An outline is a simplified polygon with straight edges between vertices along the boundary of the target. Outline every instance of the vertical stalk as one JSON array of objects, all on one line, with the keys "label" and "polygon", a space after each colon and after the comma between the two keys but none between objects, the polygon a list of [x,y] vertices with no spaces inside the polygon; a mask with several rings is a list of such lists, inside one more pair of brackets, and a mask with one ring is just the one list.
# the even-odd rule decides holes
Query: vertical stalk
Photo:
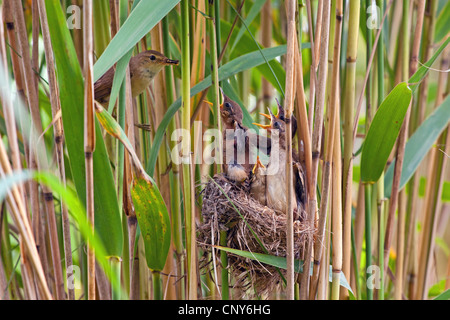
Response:
[{"label": "vertical stalk", "polygon": [[[220,44],[218,42],[218,38],[216,18],[221,18],[216,16],[218,9],[218,1],[209,0],[209,8],[210,24],[209,28],[211,67],[213,109],[215,114],[214,121],[214,125],[221,133],[221,125],[219,101],[219,91],[218,68],[218,61],[217,54],[219,51]],[[221,292],[223,300],[229,300],[229,294],[228,263],[227,253],[221,249],[220,254],[220,258],[222,266],[221,271]],[[227,231],[220,231],[220,244],[226,246],[227,240]],[[222,172],[222,167],[221,163],[216,163],[216,172],[218,173]],[[220,146],[215,150],[222,150],[222,146]],[[222,159],[222,155],[220,154],[218,159]]]},{"label": "vertical stalk", "polygon": [[[323,34],[320,38],[320,50],[318,82],[318,94],[316,108],[314,118],[314,129],[312,135],[312,168],[310,188],[316,190],[322,136],[323,114],[325,101],[328,52],[329,31],[330,19],[330,2],[325,2],[321,24],[324,30]],[[320,262],[322,258],[323,243],[326,219],[326,210],[321,207],[319,217],[319,223],[314,246],[314,263],[313,274],[311,282],[310,299],[314,299],[317,291],[320,267]],[[328,192],[322,195],[321,202],[325,201],[328,196]],[[324,167],[324,174],[331,168],[325,164]],[[310,206],[310,210],[313,205],[314,197]],[[316,50],[319,46],[316,40]],[[312,193],[315,197],[316,192]]]},{"label": "vertical stalk", "polygon": [[[406,211],[410,213],[406,221],[408,238],[406,242],[405,257],[405,263],[410,265],[405,265],[404,274],[404,282],[406,280],[407,269],[409,273],[409,297],[414,297],[414,290],[416,281],[417,265],[417,245],[416,247],[417,233],[416,229],[417,217],[418,197],[417,197],[420,179],[419,170],[417,170],[410,182],[411,190],[408,201],[408,207]],[[409,76],[412,76],[417,70],[421,43],[423,34],[425,47],[428,40],[429,34],[428,34],[430,26],[424,24],[425,19],[432,19],[431,23],[432,25],[434,19],[427,14],[425,14],[426,2],[425,0],[418,1],[416,27],[415,26],[414,39],[412,45],[409,69]],[[420,103],[416,103],[416,107],[415,116],[414,124],[411,127],[410,133],[419,125],[417,114],[420,107]],[[436,105],[440,104],[440,99],[439,88],[436,97]],[[429,51],[426,51],[422,59],[428,59]],[[420,90],[426,85],[427,81],[426,81],[420,86]],[[442,66],[441,70],[448,68],[448,66]],[[444,53],[443,52],[443,57],[449,56]],[[445,57],[442,61],[446,61]]]},{"label": "vertical stalk", "polygon": [[[221,275],[221,296],[222,300],[229,300],[229,287],[228,266],[228,259],[227,255],[222,253],[222,249],[220,254],[221,268],[222,266]],[[219,244],[222,246],[226,247],[227,245],[227,231],[220,231],[220,235]]]},{"label": "vertical stalk", "polygon": [[[164,77],[166,69],[156,75],[153,81],[155,102],[154,115],[154,127],[157,128],[160,124],[167,109],[167,94]],[[170,159],[168,159],[167,144],[162,144],[159,153],[157,165],[158,165],[159,179],[159,187],[165,203],[167,204],[168,210],[171,213],[170,186],[169,176],[166,171],[170,164]],[[151,31],[152,43],[152,49],[164,53],[162,39],[162,23],[158,23]],[[172,277],[162,277],[163,284],[166,289],[165,294],[165,298],[169,300],[175,300],[175,279]],[[172,256],[169,256],[167,260],[162,273],[165,274],[175,274]]]},{"label": "vertical stalk", "polygon": [[396,277],[395,277],[394,300],[401,300],[403,291],[403,279],[404,257],[405,231],[405,226],[406,204],[406,194],[404,188],[399,194],[399,207],[398,211],[397,234],[397,263],[395,273]]},{"label": "vertical stalk", "polygon": [[162,300],[162,294],[161,279],[161,275],[160,271],[152,271],[152,276],[153,294],[153,300]]},{"label": "vertical stalk", "polygon": [[[378,217],[378,236],[379,239],[378,262],[379,267],[384,265],[384,255],[383,251],[384,239],[384,216],[385,212],[384,199],[384,173],[382,173],[377,184]],[[380,105],[384,98],[385,93],[384,92],[384,40],[383,25],[380,23],[380,30],[379,41],[377,45],[377,91],[378,105]],[[378,299],[383,300],[384,298],[384,268],[380,268],[380,288],[378,292]],[[381,11],[384,6],[384,0],[377,0],[377,6]]]},{"label": "vertical stalk", "polygon": [[[372,42],[373,36],[371,28],[366,27],[366,57],[367,75],[367,79],[366,102],[366,119],[369,119],[368,122],[371,122],[372,116],[371,95],[372,81],[372,77],[373,73],[371,72],[370,57],[372,54]],[[366,0],[366,7],[365,9],[367,13],[372,5],[372,0]],[[368,131],[368,124],[366,128]]]},{"label": "vertical stalk", "polygon": [[[353,149],[354,145],[353,132],[353,123],[356,91],[356,66],[358,43],[360,12],[360,0],[351,0],[349,4],[349,21],[346,64],[344,98],[343,106],[345,106],[344,113],[344,145],[343,168],[343,201],[343,268],[343,272],[347,279],[350,279],[351,253],[351,232],[352,218],[351,214],[352,208],[352,198],[353,166]],[[348,296],[347,290],[341,289],[341,295]]]},{"label": "vertical stalk", "polygon": [[111,281],[111,291],[112,300],[120,300],[121,298],[121,289],[120,285],[116,285],[121,283],[121,272],[120,274],[122,260],[118,257],[110,257],[109,260],[111,267],[111,274],[113,278],[114,276],[114,281]]},{"label": "vertical stalk", "polygon": [[[426,3],[424,15],[422,18],[423,22],[423,40],[416,46],[422,45],[421,52],[421,61],[428,61],[432,53],[435,30],[436,18],[436,13],[438,4],[438,0],[431,0]],[[416,120],[413,124],[414,128],[418,127],[425,118],[425,113],[428,94],[428,87],[429,77],[427,76],[423,79],[419,89],[419,93],[417,99]],[[418,52],[419,48],[416,49],[418,50],[411,55],[411,63],[417,66]],[[418,33],[416,28],[415,36],[422,35]],[[416,27],[421,26],[417,22]]]},{"label": "vertical stalk", "polygon": [[[266,48],[271,47],[272,38],[272,34],[271,1],[266,1],[262,8],[261,13],[261,45]],[[262,97],[259,111],[265,113],[265,106],[270,105],[272,98],[272,91],[273,89],[270,83],[263,77],[261,87],[262,85]]]},{"label": "vertical stalk", "polygon": [[364,184],[365,204],[365,235],[366,251],[365,249],[366,257],[366,285],[367,289],[366,294],[366,300],[373,300],[373,292],[372,285],[368,283],[369,277],[367,270],[372,264],[372,259],[371,236],[371,208],[372,204],[371,199],[371,192],[372,186],[368,183]]},{"label": "vertical stalk", "polygon": [[[311,1],[307,0],[306,3],[307,10],[307,14],[310,44],[311,50],[311,54],[310,77],[310,82],[309,103],[310,107],[308,117],[308,121],[310,130],[310,134],[312,134],[313,119],[314,111],[313,113],[315,103],[316,85],[316,70],[315,66],[316,66],[317,57],[315,51],[316,44],[314,38],[314,29],[313,25],[314,25],[312,14]],[[312,136],[309,137],[312,138]]]},{"label": "vertical stalk", "polygon": [[[361,110],[364,94],[366,93],[367,106],[366,117],[366,130],[368,130],[367,123],[370,123],[371,115],[370,107],[369,105],[371,101],[370,98],[370,94],[366,91],[366,87],[371,87],[371,85],[368,85],[371,72],[371,67],[375,51],[372,51],[371,47],[367,46],[367,52],[371,51],[370,55],[366,53],[367,61],[367,69],[363,85],[356,109],[356,114],[353,126],[353,136],[355,140],[357,131],[360,112]],[[391,6],[394,0],[390,0],[386,7],[385,11],[381,20],[380,24],[383,25],[388,13]],[[375,38],[373,46],[376,47],[378,43],[381,33],[381,29],[379,29]],[[367,39],[372,36],[368,31]],[[367,0],[369,6],[371,1]],[[367,40],[367,45],[369,44],[369,41]]]},{"label": "vertical stalk", "polygon": [[31,60],[33,71],[34,69],[33,75],[33,79],[34,85],[36,92],[38,91],[39,71],[39,25],[40,21],[37,3],[37,1],[33,1],[31,5],[32,17],[31,16],[32,22],[32,51]]},{"label": "vertical stalk", "polygon": [[[184,260],[183,262],[184,249],[182,239],[182,222],[180,198],[180,183],[179,166],[172,162],[172,179],[170,179],[172,192],[171,193],[171,215],[173,243],[174,243],[177,259],[177,270],[179,275],[184,274]],[[173,72],[172,68],[167,68],[165,75],[165,80],[167,96],[167,104],[170,105],[174,102],[174,85]],[[168,15],[162,20],[163,36],[163,42],[164,52],[168,53],[170,48],[169,43],[170,37]],[[168,128],[168,136],[171,136],[172,132],[176,130],[176,117],[173,117]],[[179,298],[183,299],[185,290],[184,285],[184,281],[178,281],[179,290],[178,290],[181,295]],[[170,149],[172,150],[177,142],[170,140]]]},{"label": "vertical stalk", "polygon": [[[125,186],[124,178],[125,174],[125,154],[123,144],[116,140],[116,145],[115,160],[116,166],[115,175],[117,187],[117,195],[119,211],[120,213],[124,212],[124,195],[128,190],[128,186]],[[93,8],[95,14],[94,21],[96,22],[94,30],[95,34],[94,38],[97,55],[104,50],[105,43],[109,43],[109,33],[103,29],[107,27],[107,18],[103,12],[106,2],[103,2],[103,6],[97,3]],[[126,132],[126,117],[133,117],[133,112],[126,112],[128,104],[132,109],[131,101],[127,97],[127,91],[131,92],[131,88],[127,86],[127,78],[129,71],[129,67],[127,67],[125,79],[122,83],[119,90],[119,94],[117,102],[117,121],[122,129]],[[122,1],[118,3],[119,19],[119,25],[121,26],[127,18],[128,14],[128,4],[126,1]],[[118,257],[111,257],[110,260],[114,277],[120,279],[121,261],[116,258]],[[113,285],[111,285],[111,296],[114,301],[120,299],[120,290]],[[114,5],[112,9],[113,10],[117,9]]]},{"label": "vertical stalk", "polygon": [[[86,205],[88,220],[94,233],[94,203],[93,158],[93,153],[95,149],[95,126],[94,109],[93,66],[92,9],[92,2],[88,0],[84,0],[83,6],[84,22],[84,65],[85,87],[85,98],[84,102],[85,106],[84,135],[84,141],[86,180]],[[89,242],[88,245],[88,300],[95,300],[95,254],[94,249]]]},{"label": "vertical stalk", "polygon": [[[192,223],[193,217],[195,213],[192,209],[192,204],[191,185],[192,181],[191,176],[191,159],[190,152],[191,148],[189,135],[184,137],[182,141],[183,159],[182,163],[183,183],[183,191],[186,228],[186,233],[188,272],[188,299],[195,300],[197,297],[197,289],[196,262],[195,249],[196,245],[195,240],[195,224]],[[189,0],[181,0],[181,25],[182,29],[181,36],[181,46],[182,62],[181,66],[182,78],[182,106],[181,110],[182,128],[186,134],[190,132],[190,52],[189,17]]]},{"label": "vertical stalk", "polygon": [[[299,121],[298,140],[303,142],[304,154],[306,170],[306,184],[307,194],[305,206],[305,210],[307,213],[307,224],[313,231],[314,227],[314,222],[316,213],[317,203],[315,188],[311,184],[312,159],[311,146],[311,138],[306,106],[306,96],[304,90],[302,60],[302,55],[298,43],[297,37],[295,37],[295,67],[297,107],[297,112]],[[309,299],[310,276],[309,272],[303,272],[300,281],[301,285],[300,290],[300,300]],[[310,262],[312,255],[312,248],[314,239],[311,237],[307,239],[304,261]],[[299,15],[302,13],[299,10]]]},{"label": "vertical stalk", "polygon": [[[328,291],[329,293],[329,275],[330,257],[331,239],[330,241],[331,236],[331,232],[327,232],[324,246],[326,247],[322,251],[322,255],[321,259],[322,262],[320,266],[320,276],[318,285],[317,296],[317,300],[327,300],[329,296]],[[327,213],[326,220],[326,230],[331,230],[330,222],[331,224],[331,215]]]},{"label": "vertical stalk", "polygon": [[[339,113],[340,108],[338,96],[339,92],[339,80],[341,40],[343,12],[343,0],[336,0],[336,19],[334,45],[333,60],[333,67],[331,83],[331,93],[328,116],[329,122],[327,141],[327,146],[325,150],[325,161],[330,163],[337,175],[333,180],[333,184],[332,188],[333,192],[332,219],[332,258],[333,280],[331,295],[332,300],[339,300],[339,295],[340,275],[342,267],[342,218],[341,195],[341,184],[340,139],[339,131],[340,126]],[[324,181],[326,183],[331,183],[331,176],[327,176]]]},{"label": "vertical stalk", "polygon": [[[41,298],[50,300],[53,299],[48,287],[47,281],[45,277],[43,268],[37,250],[31,227],[23,201],[16,186],[14,186],[8,191],[6,199],[8,203],[13,220],[19,231],[19,240],[21,257],[21,261],[23,266],[22,272],[22,280],[24,280],[25,294],[26,298],[37,299],[36,290]],[[4,140],[0,140],[0,177],[4,177],[12,174],[12,170],[3,141]],[[33,283],[33,275],[35,278],[35,283]]]},{"label": "vertical stalk", "polygon": [[[361,181],[358,184],[357,201],[357,205],[355,210],[354,229],[356,261],[359,273],[359,268],[361,264],[360,262],[361,258],[363,239],[364,235],[365,213],[365,208],[364,201],[365,197],[364,186]],[[360,280],[358,277],[356,280]]]},{"label": "vertical stalk", "polygon": [[[23,74],[24,94],[24,98],[26,99],[31,116],[31,124],[35,130],[31,130],[30,134],[27,136],[28,152],[26,156],[26,160],[28,168],[34,170],[38,169],[37,149],[33,143],[42,131],[42,125],[39,110],[39,103],[38,94],[35,86],[33,69],[29,53],[30,52],[28,34],[26,27],[24,15],[21,1],[15,0],[10,2],[14,18],[15,24],[17,28],[17,47],[15,48],[21,57],[20,61],[20,68],[13,70]],[[32,225],[35,237],[36,245],[40,248],[39,253],[45,271],[48,272],[45,241],[41,223],[41,213],[39,205],[39,191],[37,182],[31,180],[28,184],[30,197],[32,218]],[[23,132],[25,127],[30,125],[24,120],[23,119],[22,128]],[[14,51],[13,55],[17,54]]]},{"label": "vertical stalk", "polygon": [[449,125],[440,136],[437,145],[440,146],[445,146],[444,151],[438,150],[438,147],[433,148],[430,157],[431,160],[426,189],[426,195],[424,205],[425,218],[420,245],[420,261],[423,262],[419,265],[418,280],[418,285],[415,299],[426,299],[428,289],[428,282],[432,255],[434,251],[434,246],[436,234],[437,223],[439,219],[441,197],[445,172],[445,167],[448,161],[448,154],[450,151],[450,144]]},{"label": "vertical stalk", "polygon": [[329,5],[329,3],[325,2],[326,5],[324,9],[324,0],[318,0],[317,12],[316,25],[315,35],[314,42],[314,51],[315,49],[314,56],[316,57],[316,65],[314,65],[314,69],[316,72],[320,61],[317,57],[319,57],[320,48],[322,47],[323,49],[322,43],[323,45],[322,38],[322,27],[325,31],[326,29],[324,36],[328,36],[325,34],[328,33],[328,29],[329,25],[324,24],[325,20],[323,19],[323,15],[324,15]]},{"label": "vertical stalk", "polygon": [[385,276],[384,269],[380,266],[384,266],[384,252],[385,230],[385,223],[386,203],[384,197],[384,172],[377,183],[377,201],[378,223],[378,264],[380,267],[380,287],[378,293],[378,300],[384,300],[384,296],[385,292],[384,285]]},{"label": "vertical stalk", "polygon": [[[123,204],[123,197],[124,187],[122,182],[124,174],[124,145],[117,140],[116,143],[116,169],[115,171],[117,187],[117,193],[119,209],[119,212],[122,212]],[[120,87],[117,105],[117,121],[122,129],[125,130],[125,126],[126,104],[126,81],[123,81]],[[128,14],[128,5],[127,1],[121,1],[119,7],[119,24],[122,25],[127,18]]]},{"label": "vertical stalk", "polygon": [[352,263],[351,278],[351,287],[354,288],[355,292],[355,298],[358,300],[362,299],[361,298],[361,288],[359,278],[359,264],[358,262],[359,260],[357,256],[356,249],[355,229],[353,225],[352,226],[351,232],[352,242],[352,259],[353,265]]},{"label": "vertical stalk", "polygon": [[[12,169],[20,171],[22,168],[17,136],[16,120],[10,94],[9,81],[6,81],[0,92],[0,99],[3,109],[9,146],[11,155]],[[6,215],[3,216],[4,204],[0,216],[1,246],[0,250],[2,250],[0,258],[5,267],[5,272],[12,275],[12,283],[11,298],[20,295],[19,289],[17,283],[17,278],[12,271],[12,253],[9,238],[9,228],[6,222]],[[10,8],[11,3],[3,3],[2,8],[2,14],[0,14],[0,65],[5,75],[8,75],[8,69],[6,49],[5,44],[7,43],[4,32],[3,23],[5,20],[12,51],[15,46],[15,41],[14,23],[10,21],[11,17]],[[25,194],[23,186],[17,186],[22,203],[25,203]],[[11,58],[13,67],[13,70],[17,70],[16,67],[18,65],[17,56],[13,54]],[[21,83],[21,79],[19,75],[19,79],[16,78],[16,87],[20,97],[24,94],[20,92]],[[21,277],[24,285],[28,282],[25,272]],[[5,299],[8,299],[7,287],[5,287],[4,293]],[[27,289],[23,292],[27,295]],[[18,72],[14,71],[15,74]]]},{"label": "vertical stalk", "polygon": [[[341,158],[341,150],[339,129],[339,125],[335,123],[334,143],[335,145],[333,149],[333,165],[332,172],[333,170],[332,191],[332,243],[333,247],[332,254],[332,281],[331,300],[338,300],[340,296],[340,278],[342,270],[342,257],[343,253],[342,242],[342,196],[341,183],[342,179]],[[335,121],[336,123],[340,117],[336,117]]]},{"label": "vertical stalk", "polygon": [[[292,199],[294,198],[292,187],[293,168],[292,163],[292,125],[291,121],[287,121],[285,134],[286,146],[286,186],[287,194],[286,198],[287,204],[286,220],[287,220],[286,226],[287,246],[286,250],[287,268],[287,274],[286,279],[287,283],[286,290],[286,296],[288,300],[294,300],[294,245],[293,222],[293,210]],[[286,9],[288,28],[286,66],[286,90],[285,111],[286,119],[291,119],[294,106],[295,84],[294,86],[295,75],[294,71],[296,38],[296,28],[295,17],[297,0],[290,0],[286,2]],[[308,262],[304,268],[304,272],[308,272]]]},{"label": "vertical stalk", "polygon": [[[219,98],[219,91],[218,68],[218,49],[216,28],[217,26],[216,22],[216,18],[221,18],[216,16],[216,12],[214,4],[214,0],[210,0],[209,3],[210,27],[209,32],[210,30],[210,48],[211,64],[212,89],[213,108],[215,111],[214,124],[217,129],[222,132],[221,123],[220,113]],[[219,162],[215,170],[219,173],[222,172],[222,168]],[[221,145],[217,149],[222,150]],[[222,159],[222,155],[220,155],[218,159]]]},{"label": "vertical stalk", "polygon": [[[397,141],[396,160],[394,169],[394,173],[391,196],[388,215],[385,235],[384,252],[384,271],[386,271],[388,266],[390,245],[391,246],[393,226],[398,197],[399,187],[404,157],[404,151],[406,142],[411,111],[410,105],[409,107]],[[409,73],[409,34],[410,30],[409,17],[409,1],[403,0],[403,7],[402,34],[403,35],[402,44],[403,45],[402,52],[402,80],[407,81]]]}]

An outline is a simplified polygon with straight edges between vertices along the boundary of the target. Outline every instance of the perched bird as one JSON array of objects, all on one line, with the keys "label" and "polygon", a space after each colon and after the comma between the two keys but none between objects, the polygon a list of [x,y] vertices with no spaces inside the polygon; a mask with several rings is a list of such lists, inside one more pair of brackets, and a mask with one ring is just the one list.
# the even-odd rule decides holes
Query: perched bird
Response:
[{"label": "perched bird", "polygon": [[[268,125],[264,125],[256,124],[259,126],[270,131],[277,130],[279,134],[278,154],[274,154],[275,147],[272,144],[272,151],[269,163],[266,169],[266,192],[267,206],[281,213],[285,213],[287,208],[286,170],[286,156],[287,158],[285,135],[285,128],[286,122],[275,116],[269,108],[271,123]],[[294,218],[298,219],[302,218],[300,213],[303,211],[303,204],[305,200],[305,194],[304,189],[305,187],[303,170],[301,164],[295,160],[293,162],[293,180],[291,186],[294,197],[292,199],[292,206],[294,209]]]},{"label": "perched bird", "polygon": [[[172,60],[166,57],[160,52],[153,50],[149,50],[140,53],[137,55],[131,58],[129,63],[132,93],[133,98],[144,92],[151,82],[163,67],[171,65],[178,65],[179,61],[177,60]],[[96,81],[94,85],[95,99],[96,100],[103,105],[107,104],[109,102],[115,71],[114,67],[111,67],[101,78]]]},{"label": "perched bird", "polygon": [[251,132],[242,124],[243,118],[243,113],[241,107],[234,101],[224,94],[221,88],[222,100],[220,107],[220,111],[224,132],[223,155],[224,171],[229,179],[241,183],[246,180],[253,168],[252,155],[258,152],[258,148],[261,147],[260,151],[266,154],[270,153],[270,139],[263,137]]},{"label": "perched bird", "polygon": [[257,156],[256,164],[254,166],[252,170],[252,176],[250,184],[250,195],[262,205],[267,205],[266,190],[266,168],[261,162],[259,156]]}]

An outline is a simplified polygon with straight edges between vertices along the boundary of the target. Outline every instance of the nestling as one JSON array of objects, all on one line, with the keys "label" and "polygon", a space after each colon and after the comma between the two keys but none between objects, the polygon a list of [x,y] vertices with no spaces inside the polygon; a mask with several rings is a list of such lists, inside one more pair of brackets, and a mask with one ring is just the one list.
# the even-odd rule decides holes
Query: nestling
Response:
[{"label": "nestling", "polygon": [[265,137],[257,135],[248,130],[242,123],[243,119],[243,113],[241,107],[234,101],[225,95],[221,88],[222,100],[220,107],[220,112],[223,125],[223,155],[224,171],[229,179],[240,183],[244,181],[248,178],[253,167],[251,160],[254,159],[251,155],[256,154],[260,151],[267,154],[270,152],[270,140]]},{"label": "nestling", "polygon": [[261,162],[259,156],[258,156],[255,164],[252,170],[252,175],[250,187],[250,195],[262,205],[267,205],[266,190],[266,168]]},{"label": "nestling", "polygon": [[[286,123],[282,120],[274,115],[269,108],[269,110],[271,121],[270,125],[257,125],[270,131],[277,130],[279,134],[279,149],[277,155],[271,153],[270,161],[266,170],[266,192],[267,206],[281,213],[285,213],[287,208],[286,170],[286,159],[287,155],[286,151],[285,130]],[[302,219],[301,214],[303,211],[303,203],[305,200],[305,189],[304,174],[301,166],[299,162],[295,160],[293,162],[293,180],[291,185],[293,197],[292,200],[292,206],[294,209],[294,219]],[[278,105],[279,110],[278,115],[280,115],[280,110],[282,107]],[[274,150],[274,146],[272,146],[272,150]]]}]

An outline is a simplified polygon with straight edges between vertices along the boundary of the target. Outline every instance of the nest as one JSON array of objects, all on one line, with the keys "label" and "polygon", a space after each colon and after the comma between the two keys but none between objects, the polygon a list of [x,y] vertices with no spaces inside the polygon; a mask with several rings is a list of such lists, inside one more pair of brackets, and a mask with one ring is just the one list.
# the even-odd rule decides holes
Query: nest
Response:
[{"label": "nest", "polygon": [[[227,231],[227,247],[255,253],[265,253],[253,233],[254,232],[270,255],[286,257],[286,216],[282,214],[277,214],[274,210],[262,205],[250,196],[248,190],[248,184],[237,185],[221,174],[216,176],[208,182],[202,192],[203,201],[202,206],[202,213],[203,221],[198,227],[198,242],[204,253],[201,265],[202,272],[210,272],[212,267],[208,264],[212,263],[211,245],[218,245],[221,231]],[[264,263],[237,255],[228,253],[228,267],[234,281],[233,286],[241,297],[245,295],[250,296],[256,295],[261,298],[269,297],[269,294],[280,288],[283,283],[281,273],[285,277],[285,271]],[[302,259],[306,240],[313,234],[311,229],[303,222],[296,220],[294,224],[294,251],[295,259]],[[220,266],[219,255],[216,250],[216,267]]]}]

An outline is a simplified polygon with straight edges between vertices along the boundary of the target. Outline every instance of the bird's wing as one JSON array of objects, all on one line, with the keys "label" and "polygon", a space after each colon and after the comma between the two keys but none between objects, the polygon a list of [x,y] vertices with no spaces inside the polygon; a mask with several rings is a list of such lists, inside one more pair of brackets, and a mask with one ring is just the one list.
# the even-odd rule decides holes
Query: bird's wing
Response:
[{"label": "bird's wing", "polygon": [[112,66],[102,77],[95,82],[94,87],[95,96],[95,100],[102,102],[106,101],[105,98],[106,98],[110,95],[113,81],[114,77],[114,69]]},{"label": "bird's wing", "polygon": [[294,179],[295,192],[297,200],[297,201],[303,204],[304,205],[306,201],[306,187],[307,189],[304,170],[302,166],[299,162],[295,162],[293,163]]}]

